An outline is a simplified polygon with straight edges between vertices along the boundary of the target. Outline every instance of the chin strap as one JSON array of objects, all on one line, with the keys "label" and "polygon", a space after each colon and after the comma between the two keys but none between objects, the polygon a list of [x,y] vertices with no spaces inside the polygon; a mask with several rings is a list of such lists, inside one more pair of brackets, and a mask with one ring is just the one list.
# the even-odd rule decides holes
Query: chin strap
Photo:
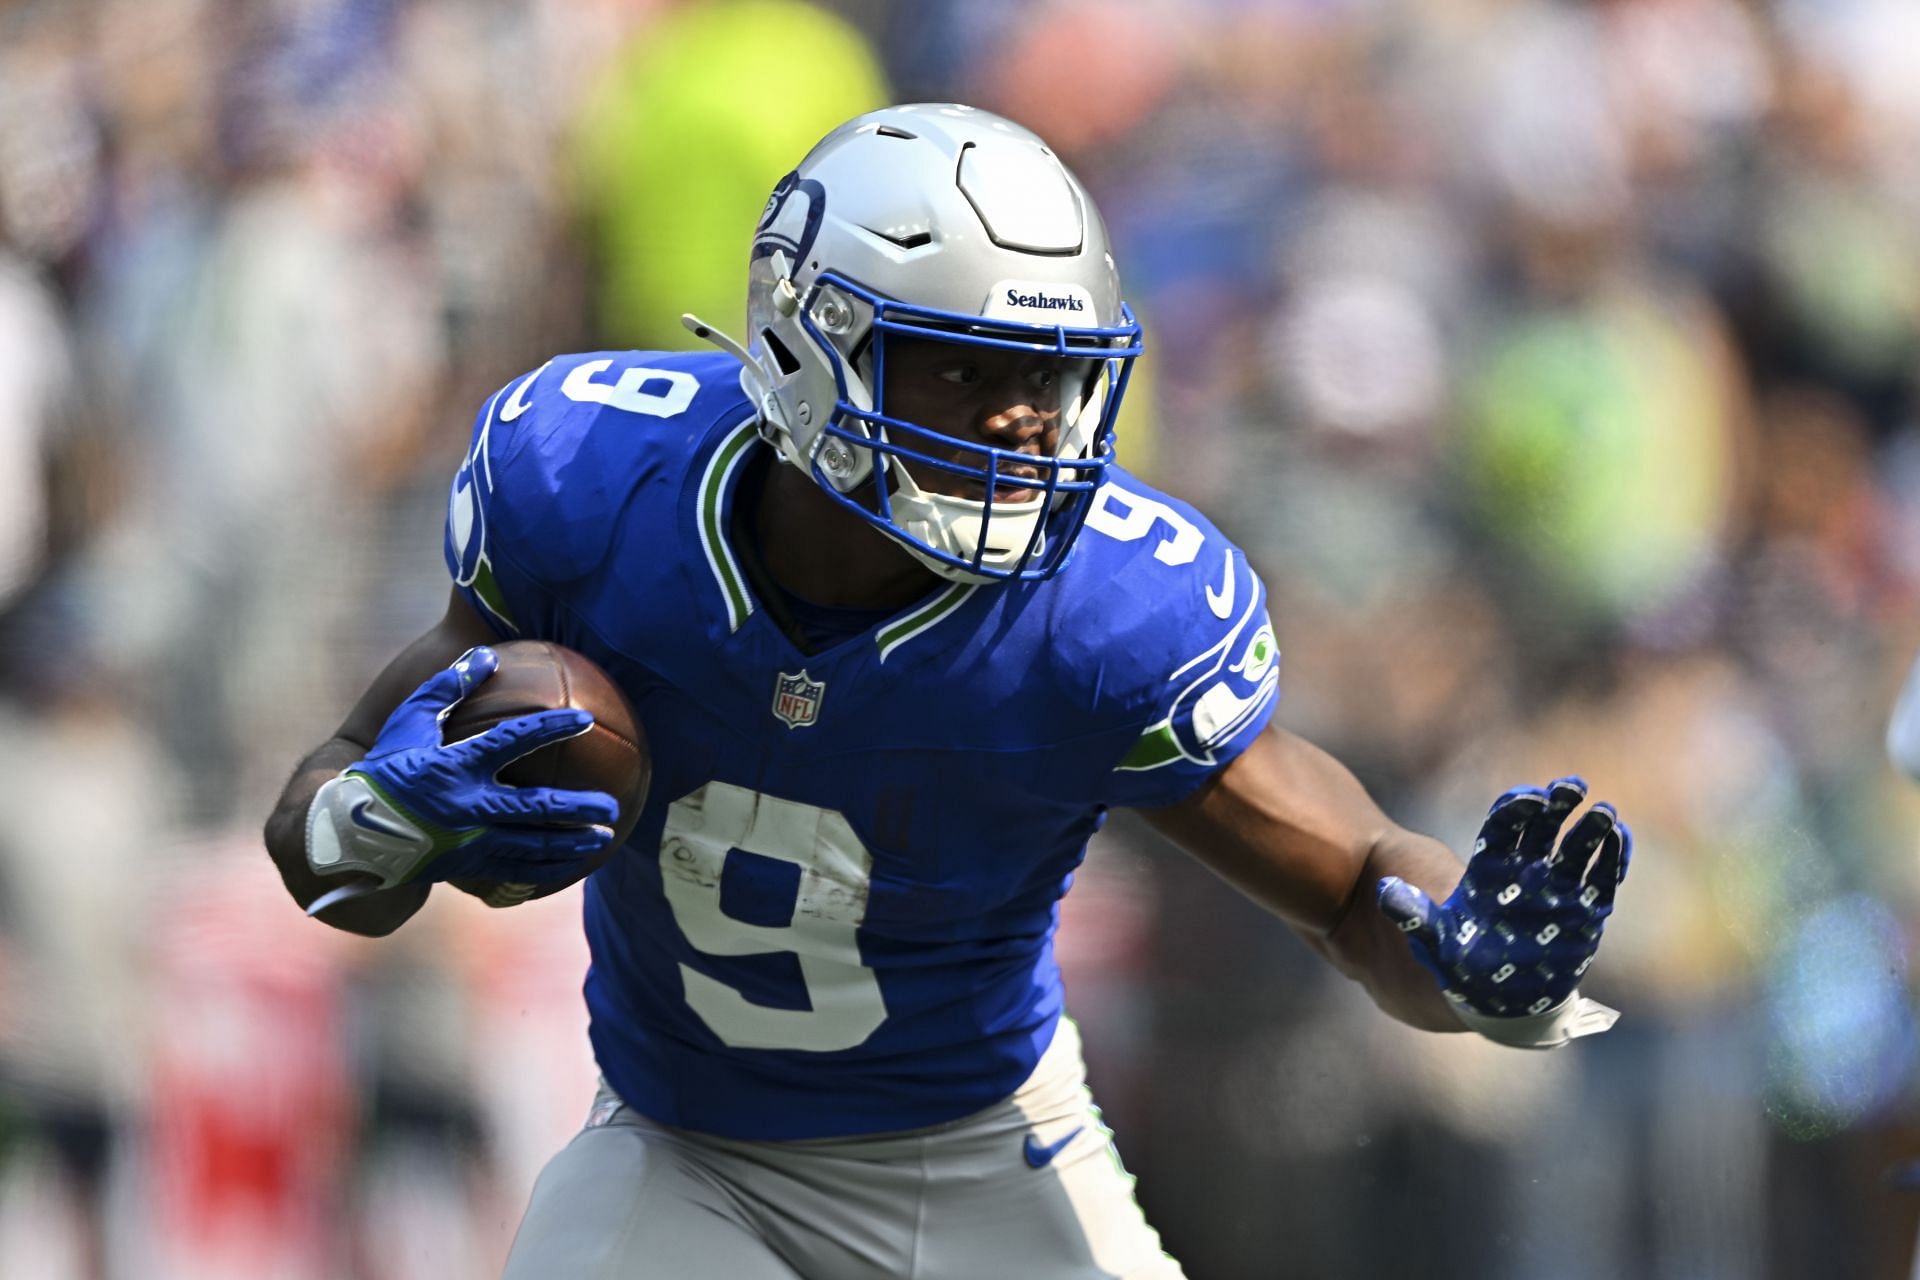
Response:
[{"label": "chin strap", "polygon": [[750,369],[755,369],[754,361],[746,348],[735,339],[688,312],[681,315],[681,324],[697,338],[710,342],[732,356]]},{"label": "chin strap", "polygon": [[[758,366],[745,347],[732,337],[690,313],[682,313],[681,324],[697,338],[712,343],[735,358],[757,375]],[[775,310],[782,316],[791,317],[798,311],[800,300],[791,277],[791,264],[784,253],[776,251],[772,257],[772,265],[777,278],[773,288],[772,302]]]},{"label": "chin strap", "polygon": [[709,342],[737,360],[742,365],[741,386],[759,412],[760,421],[758,429],[762,438],[775,448],[777,457],[783,462],[791,461],[780,440],[774,424],[783,422],[777,397],[763,386],[762,371],[746,348],[731,336],[689,313],[682,313],[681,324],[697,338]]}]

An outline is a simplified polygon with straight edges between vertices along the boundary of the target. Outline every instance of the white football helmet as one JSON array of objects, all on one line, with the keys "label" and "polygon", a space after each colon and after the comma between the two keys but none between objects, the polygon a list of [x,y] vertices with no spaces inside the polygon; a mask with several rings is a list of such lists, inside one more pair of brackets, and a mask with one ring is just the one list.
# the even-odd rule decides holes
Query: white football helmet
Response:
[{"label": "white football helmet", "polygon": [[[1122,300],[1103,222],[1084,188],[1034,133],[992,114],[952,103],[892,107],[856,118],[831,132],[774,188],[752,245],[746,348],[689,315],[686,325],[742,359],[742,387],[761,412],[761,430],[785,460],[805,470],[831,496],[895,538],[938,575],[969,582],[1045,578],[1061,568],[1113,454],[1113,423],[1141,344],[1140,328]],[[889,336],[1059,356],[1091,370],[1062,403],[1054,457],[1037,458],[975,440],[957,440],[887,412],[884,374]],[[972,481],[982,500],[929,492],[902,463]],[[1038,498],[994,503],[1008,489],[1038,491]]]}]

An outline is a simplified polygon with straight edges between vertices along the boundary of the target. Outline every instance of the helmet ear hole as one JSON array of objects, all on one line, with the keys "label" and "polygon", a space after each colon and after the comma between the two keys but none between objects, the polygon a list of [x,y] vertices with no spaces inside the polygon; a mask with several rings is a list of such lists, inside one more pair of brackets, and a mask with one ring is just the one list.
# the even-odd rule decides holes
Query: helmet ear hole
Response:
[{"label": "helmet ear hole", "polygon": [[800,361],[771,328],[762,328],[761,336],[766,348],[773,357],[782,375],[790,377],[801,369]]},{"label": "helmet ear hole", "polygon": [[854,346],[848,357],[848,361],[862,381],[868,385],[877,400],[884,395],[884,389],[874,383],[874,350],[877,340],[874,330],[869,329]]}]

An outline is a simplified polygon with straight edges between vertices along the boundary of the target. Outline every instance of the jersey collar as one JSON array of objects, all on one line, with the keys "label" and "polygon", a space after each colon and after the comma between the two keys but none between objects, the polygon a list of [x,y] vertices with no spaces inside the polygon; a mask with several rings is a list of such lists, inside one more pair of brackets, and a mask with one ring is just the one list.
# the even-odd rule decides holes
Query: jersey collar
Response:
[{"label": "jersey collar", "polygon": [[757,434],[757,416],[750,416],[725,432],[710,457],[696,487],[696,522],[703,551],[727,611],[729,633],[736,633],[754,610],[755,603],[739,561],[725,533],[733,493],[744,468],[743,463]]},{"label": "jersey collar", "polygon": [[[696,525],[708,568],[727,614],[729,634],[738,632],[758,606],[740,561],[727,536],[733,505],[757,433],[757,417],[750,416],[722,433],[696,485]],[[978,584],[953,583],[914,604],[874,630],[873,637],[882,664],[897,650],[935,628],[939,623],[959,612],[962,605],[978,590]]]}]

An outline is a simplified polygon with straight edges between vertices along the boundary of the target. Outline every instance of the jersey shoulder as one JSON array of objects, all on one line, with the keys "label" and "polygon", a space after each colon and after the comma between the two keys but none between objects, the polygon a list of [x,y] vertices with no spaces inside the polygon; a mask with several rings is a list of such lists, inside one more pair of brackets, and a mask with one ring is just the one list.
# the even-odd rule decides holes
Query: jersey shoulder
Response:
[{"label": "jersey shoulder", "polygon": [[1153,772],[1168,766],[1191,783],[1237,754],[1267,724],[1278,696],[1279,656],[1264,585],[1241,550],[1196,509],[1116,467],[1096,496],[1070,562],[1056,580],[1061,589],[1048,615],[1055,679],[1080,685],[1079,697],[1105,720],[1126,722],[1139,730],[1121,763],[1125,771]]},{"label": "jersey shoulder", "polygon": [[738,365],[726,354],[627,351],[562,355],[510,382],[490,397],[476,418],[469,447],[451,487],[445,542],[447,566],[470,599],[510,631],[519,631],[515,597],[557,592],[601,569],[623,528],[631,536],[633,522],[658,523],[658,538],[671,538],[683,484],[690,470],[753,413],[737,379]]}]

